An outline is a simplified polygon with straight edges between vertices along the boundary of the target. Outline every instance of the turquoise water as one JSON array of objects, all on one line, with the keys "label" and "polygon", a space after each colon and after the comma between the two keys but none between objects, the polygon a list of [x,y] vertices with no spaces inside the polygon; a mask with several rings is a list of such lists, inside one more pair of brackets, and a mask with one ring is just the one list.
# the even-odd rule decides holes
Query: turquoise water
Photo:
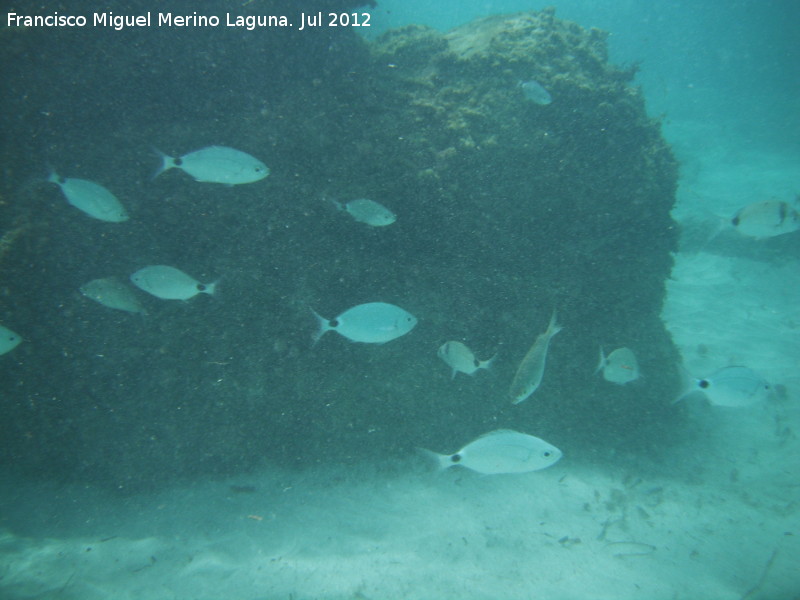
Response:
[{"label": "turquoise water", "polygon": [[[672,273],[664,278],[663,306],[635,312],[638,304],[582,306],[594,291],[553,290],[560,241],[535,228],[527,235],[524,207],[498,203],[524,189],[547,190],[537,175],[501,183],[482,173],[465,176],[461,193],[477,213],[462,229],[457,217],[468,208],[443,192],[437,200],[403,195],[416,185],[392,152],[350,133],[396,108],[371,98],[371,115],[351,114],[365,80],[352,66],[364,50],[339,32],[310,35],[219,30],[185,34],[162,30],[5,31],[3,142],[1,322],[25,339],[0,359],[3,410],[0,494],[0,596],[7,598],[627,598],[792,599],[800,592],[796,570],[800,399],[797,291],[800,232],[762,240],[741,237],[726,224],[740,207],[769,198],[795,203],[800,132],[797,24],[800,16],[795,2],[559,2],[556,17],[608,31],[611,64],[640,66],[635,80],[681,167],[672,215],[678,228]],[[536,473],[482,476],[457,467],[437,473],[414,448],[450,454],[482,433],[502,426],[540,435],[565,452],[558,464]],[[219,281],[217,295],[169,302],[141,294],[147,316],[110,310],[80,295],[78,287],[94,277],[126,277],[145,264],[175,264],[202,282]],[[179,171],[151,180],[159,160],[152,147],[178,155],[212,144],[229,145],[258,155],[273,171],[264,182],[231,187],[202,185]],[[420,319],[415,330],[382,346],[354,344],[330,332],[313,348],[314,310],[330,318],[355,304],[379,299],[399,304]],[[396,2],[375,6],[366,39],[414,22],[445,31],[478,17],[546,7],[544,2]],[[671,405],[681,386],[674,356],[688,375],[701,378],[728,364],[747,365],[768,380],[775,392],[765,401],[739,410],[710,405],[699,396]],[[134,215],[127,224],[101,223],[82,214],[45,182],[48,168],[107,185]],[[505,393],[521,357],[545,326],[555,303],[566,329],[554,339],[541,389],[517,409],[508,408]],[[593,375],[599,344],[632,345],[640,356],[642,378],[619,387]],[[372,194],[398,213],[397,224],[373,229],[334,209],[326,196],[344,200]],[[435,349],[447,339],[465,340],[481,359],[499,356],[491,368],[453,379]],[[656,239],[621,256],[623,261],[665,253]],[[675,348],[655,342],[652,309]],[[273,59],[295,51],[309,60],[289,65]],[[320,89],[338,99],[334,113],[319,99]],[[583,241],[604,248],[577,224]],[[149,6],[108,7],[120,14]],[[270,12],[256,2],[241,10]]]}]

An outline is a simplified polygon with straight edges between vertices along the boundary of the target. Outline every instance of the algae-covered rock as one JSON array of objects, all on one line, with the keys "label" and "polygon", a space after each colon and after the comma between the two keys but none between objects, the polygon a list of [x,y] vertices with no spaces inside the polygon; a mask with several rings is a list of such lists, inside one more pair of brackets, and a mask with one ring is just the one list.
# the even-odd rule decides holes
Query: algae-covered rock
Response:
[{"label": "algae-covered rock", "polygon": [[[557,19],[552,10],[489,17],[443,33],[419,25],[400,29],[367,43],[345,29],[306,48],[300,44],[270,47],[269,61],[241,81],[242,89],[221,86],[180,116],[131,123],[109,139],[107,128],[88,134],[81,160],[107,169],[108,157],[130,156],[158,140],[165,150],[185,151],[211,143],[227,143],[262,158],[273,172],[265,182],[230,191],[166,177],[150,185],[136,212],[136,227],[99,236],[84,223],[62,228],[52,206],[42,213],[41,239],[4,257],[10,280],[26,282],[8,293],[16,312],[29,315],[28,332],[47,343],[31,344],[15,390],[29,398],[59,398],[47,405],[48,416],[14,426],[38,439],[60,440],[68,423],[74,444],[55,455],[39,442],[35,453],[8,451],[90,477],[133,483],[247,469],[266,461],[301,466],[323,462],[403,458],[417,446],[447,449],[497,427],[511,427],[552,441],[575,463],[624,450],[657,452],[674,439],[675,412],[670,409],[677,355],[658,316],[677,236],[670,215],[677,179],[676,163],[628,70],[608,63],[605,34]],[[186,306],[149,306],[147,324],[114,316],[85,317],[79,294],[63,291],[93,277],[86,256],[103,256],[103,273],[130,274],[144,259],[169,261],[220,282],[220,298],[200,298]],[[414,332],[381,346],[354,344],[335,335],[312,346],[313,313],[336,314],[363,302],[396,303],[420,319]],[[552,341],[541,386],[526,402],[514,407],[507,392],[517,366],[555,309],[564,330]],[[453,381],[435,353],[446,340],[464,340],[481,356],[498,355],[489,372]],[[644,377],[622,388],[593,375],[600,345],[634,349]],[[328,199],[373,198],[398,216],[390,228],[368,228],[339,217]],[[530,102],[519,84],[536,80],[552,96],[549,105]],[[251,47],[241,57],[229,49],[225,64],[251,68]],[[116,180],[134,183],[149,165],[134,174],[118,159]],[[142,196],[135,184],[128,183],[130,197]]]}]

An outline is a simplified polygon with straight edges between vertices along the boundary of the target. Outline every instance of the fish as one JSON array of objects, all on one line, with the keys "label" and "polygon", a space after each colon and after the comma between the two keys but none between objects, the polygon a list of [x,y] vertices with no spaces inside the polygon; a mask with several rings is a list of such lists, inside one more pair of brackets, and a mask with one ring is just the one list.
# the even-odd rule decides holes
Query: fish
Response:
[{"label": "fish", "polygon": [[730,407],[744,407],[763,401],[771,394],[772,389],[770,384],[762,377],[750,368],[742,366],[729,366],[720,369],[705,378],[688,378],[683,393],[672,403],[676,403],[688,396],[697,392],[703,393],[712,405]]},{"label": "fish", "polygon": [[458,465],[482,474],[499,474],[522,473],[540,470],[552,466],[563,456],[562,451],[538,437],[506,429],[498,429],[482,435],[452,455],[440,454],[423,449],[424,453],[433,458],[441,470]]},{"label": "fish", "polygon": [[405,335],[413,329],[417,323],[416,317],[398,306],[381,302],[372,302],[358,305],[347,310],[332,320],[327,319],[312,311],[318,321],[319,328],[312,340],[315,345],[327,331],[335,331],[347,339],[357,342],[381,344]]},{"label": "fish", "polygon": [[396,220],[396,215],[389,209],[377,202],[366,198],[362,198],[343,203],[330,199],[339,210],[346,212],[352,216],[355,221],[375,227],[383,227],[393,224]]},{"label": "fish", "polygon": [[629,383],[638,379],[640,375],[638,362],[633,351],[625,347],[616,349],[606,357],[601,346],[600,351],[600,359],[597,367],[595,373],[602,371],[603,377],[607,381],[619,384],[624,384]]},{"label": "fish", "polygon": [[130,276],[131,281],[140,289],[162,299],[188,300],[200,293],[214,294],[217,282],[206,284],[201,283],[179,269],[169,266],[159,265],[145,267],[137,271]]},{"label": "fish", "polygon": [[15,348],[21,343],[22,339],[18,334],[4,326],[0,325],[0,355],[6,354]]},{"label": "fish", "polygon": [[174,168],[180,168],[199,182],[218,183],[228,185],[233,185],[257,182],[268,176],[270,172],[269,168],[262,162],[249,154],[232,148],[221,146],[210,146],[189,153],[177,158],[172,157],[156,150],[162,159],[162,167],[156,172],[155,177],[168,170]]},{"label": "fish", "polygon": [[80,292],[86,297],[99,303],[104,306],[133,313],[146,314],[145,309],[131,288],[115,277],[95,279],[86,283],[79,288]]},{"label": "fish", "polygon": [[800,213],[787,202],[774,200],[767,200],[748,205],[739,210],[730,221],[740,234],[757,239],[769,238],[794,232],[800,229]]},{"label": "fish", "polygon": [[56,172],[51,172],[47,181],[59,186],[68,203],[82,211],[86,214],[96,219],[108,222],[125,222],[130,218],[124,207],[113,193],[98,183],[84,179],[59,177]]},{"label": "fish", "polygon": [[556,314],[554,310],[546,331],[538,336],[530,349],[521,362],[516,372],[509,391],[513,404],[521,403],[534,393],[541,383],[544,373],[548,349],[551,338],[561,331],[562,327],[556,323]]},{"label": "fish", "polygon": [[525,82],[521,82],[519,85],[525,98],[530,101],[538,105],[548,105],[552,102],[552,98],[549,92],[538,82],[534,80],[530,80]]},{"label": "fish", "polygon": [[472,351],[464,344],[458,341],[447,341],[438,350],[437,355],[452,369],[451,379],[455,378],[458,371],[472,376],[477,370],[490,368],[497,355],[483,361],[477,359]]}]

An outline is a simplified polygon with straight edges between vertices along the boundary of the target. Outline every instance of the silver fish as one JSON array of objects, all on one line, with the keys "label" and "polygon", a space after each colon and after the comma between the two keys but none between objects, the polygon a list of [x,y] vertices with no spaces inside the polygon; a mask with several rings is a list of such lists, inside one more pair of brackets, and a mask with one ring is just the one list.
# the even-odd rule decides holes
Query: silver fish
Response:
[{"label": "silver fish", "polygon": [[61,178],[53,171],[48,178],[48,182],[58,185],[69,203],[93,218],[108,222],[122,222],[127,221],[129,217],[124,207],[114,195],[104,187],[92,181],[74,178]]},{"label": "silver fish", "polygon": [[355,306],[347,310],[332,320],[327,319],[312,311],[318,321],[319,328],[314,337],[314,345],[328,331],[334,331],[354,342],[373,343],[384,343],[402,336],[411,331],[417,323],[417,319],[411,314],[399,307],[391,304],[379,302],[374,302]]},{"label": "silver fish", "polygon": [[520,85],[523,95],[527,100],[539,105],[548,105],[552,102],[552,98],[549,92],[538,82],[534,80],[523,82],[521,82]]},{"label": "silver fish", "polygon": [[0,325],[0,355],[6,354],[15,348],[21,343],[22,339],[19,335],[4,326]]},{"label": "silver fish", "polygon": [[501,429],[484,434],[468,444],[453,455],[438,454],[425,449],[424,452],[435,460],[441,469],[459,465],[483,474],[501,474],[530,472],[543,469],[553,465],[562,457],[562,452],[556,447],[537,437],[510,430]]},{"label": "silver fish", "polygon": [[343,203],[330,199],[339,210],[346,212],[352,216],[354,220],[375,227],[383,227],[393,224],[396,220],[396,215],[390,210],[379,203],[369,199],[362,198]]},{"label": "silver fish", "polygon": [[751,405],[764,400],[771,394],[771,386],[765,379],[751,369],[743,366],[731,366],[725,367],[702,379],[695,378],[687,380],[683,393],[673,402],[677,402],[696,392],[704,394],[711,404],[718,406],[735,407],[741,407]]},{"label": "silver fish", "polygon": [[539,386],[543,377],[548,349],[551,338],[561,331],[562,327],[556,323],[556,314],[554,310],[546,331],[538,336],[532,346],[519,365],[511,385],[509,393],[513,404],[517,404],[527,399]]},{"label": "silver fish", "polygon": [[140,289],[162,299],[188,300],[200,293],[214,294],[217,282],[206,284],[201,283],[179,269],[170,266],[160,265],[155,265],[142,268],[130,276],[131,281]]},{"label": "silver fish", "polygon": [[232,148],[221,146],[211,146],[186,154],[178,158],[171,157],[157,150],[162,159],[162,165],[155,175],[155,177],[172,168],[180,168],[199,182],[221,183],[227,185],[232,185],[256,182],[268,176],[271,170],[262,162],[249,154]]},{"label": "silver fish", "polygon": [[619,384],[624,384],[637,380],[640,375],[638,362],[633,351],[625,347],[616,349],[606,357],[601,346],[600,351],[600,361],[594,373],[601,371],[605,380],[611,382]]},{"label": "silver fish", "polygon": [[132,289],[115,277],[109,277],[107,278],[95,279],[86,283],[79,288],[81,293],[85,296],[99,303],[104,306],[133,313],[146,314],[145,309]]},{"label": "silver fish", "polygon": [[774,200],[768,200],[751,204],[739,210],[733,218],[731,222],[738,232],[744,235],[758,239],[773,237],[794,232],[800,230],[800,213],[786,202]]},{"label": "silver fish", "polygon": [[455,378],[458,371],[472,376],[477,370],[490,368],[497,355],[486,360],[480,361],[466,345],[458,341],[447,341],[439,348],[437,355],[452,369],[451,379]]}]

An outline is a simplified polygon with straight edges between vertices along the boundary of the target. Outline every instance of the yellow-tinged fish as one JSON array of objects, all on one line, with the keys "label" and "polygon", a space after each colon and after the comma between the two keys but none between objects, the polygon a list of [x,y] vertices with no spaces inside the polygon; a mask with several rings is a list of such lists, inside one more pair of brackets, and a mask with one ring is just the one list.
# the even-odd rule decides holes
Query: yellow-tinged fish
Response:
[{"label": "yellow-tinged fish", "polygon": [[551,317],[547,330],[538,336],[530,349],[521,362],[514,377],[509,391],[513,404],[517,404],[527,399],[539,386],[543,376],[550,339],[563,328],[556,322],[556,312],[554,311]]}]

